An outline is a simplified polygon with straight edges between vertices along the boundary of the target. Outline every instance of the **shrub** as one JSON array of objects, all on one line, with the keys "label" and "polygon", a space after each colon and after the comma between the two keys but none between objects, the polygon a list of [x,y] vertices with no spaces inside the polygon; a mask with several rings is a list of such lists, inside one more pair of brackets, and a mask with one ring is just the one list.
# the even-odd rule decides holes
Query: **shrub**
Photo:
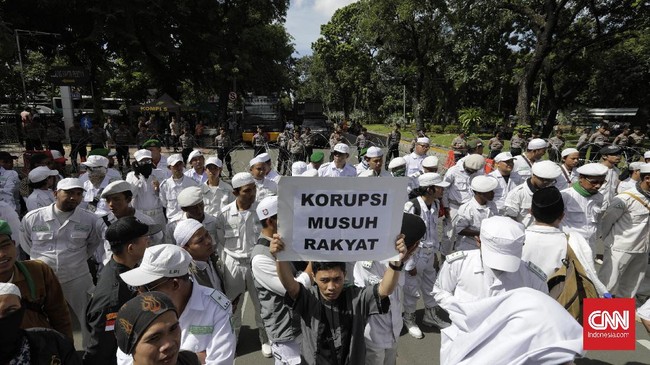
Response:
[{"label": "shrub", "polygon": [[456,124],[452,124],[444,127],[443,131],[447,134],[457,134],[461,132],[461,126]]}]

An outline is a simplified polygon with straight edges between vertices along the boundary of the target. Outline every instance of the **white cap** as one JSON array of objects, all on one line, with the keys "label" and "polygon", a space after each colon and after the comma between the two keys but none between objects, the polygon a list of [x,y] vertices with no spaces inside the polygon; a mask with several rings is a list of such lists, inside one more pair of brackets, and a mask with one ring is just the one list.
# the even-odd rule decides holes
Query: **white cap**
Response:
[{"label": "white cap", "polygon": [[641,166],[645,163],[643,162],[636,161],[638,162],[633,162],[629,164],[628,168],[631,172],[632,171],[640,170]]},{"label": "white cap", "polygon": [[580,167],[576,170],[579,175],[592,176],[603,176],[607,174],[609,170],[608,167],[600,163],[589,163]]},{"label": "white cap", "polygon": [[650,163],[644,163],[639,169],[642,174],[650,173]]},{"label": "white cap", "polygon": [[215,156],[208,158],[205,163],[205,166],[207,166],[211,164],[217,166],[218,168],[222,168],[223,164],[221,160],[217,157],[213,157]]},{"label": "white cap", "polygon": [[235,174],[231,181],[231,184],[233,188],[237,188],[250,184],[255,184],[255,183],[254,179],[250,173],[246,172],[242,172]]},{"label": "white cap", "polygon": [[406,164],[406,160],[402,157],[396,157],[391,160],[388,167],[389,169],[393,169],[401,166],[405,166]]},{"label": "white cap", "polygon": [[480,170],[484,168],[485,164],[485,159],[482,155],[476,154],[472,154],[468,156],[463,160],[464,167],[467,168],[475,170]]},{"label": "white cap", "polygon": [[21,298],[21,294],[20,290],[16,285],[12,283],[8,283],[0,282],[0,295],[15,295]]},{"label": "white cap", "polygon": [[372,146],[367,149],[367,151],[364,157],[372,158],[379,157],[383,156],[383,152],[380,147]]},{"label": "white cap", "polygon": [[96,155],[91,155],[93,156],[88,156],[86,161],[81,164],[88,167],[96,168],[94,167],[103,167],[107,168],[108,166],[109,161],[107,157]]},{"label": "white cap", "polygon": [[183,158],[181,154],[172,154],[167,160],[168,167],[172,167],[178,163],[180,162],[182,163],[183,162]]},{"label": "white cap", "polygon": [[152,152],[147,149],[139,149],[141,150],[137,150],[134,154],[135,160],[139,162],[140,161],[145,158],[152,159]]},{"label": "white cap", "polygon": [[203,156],[203,153],[199,150],[194,150],[189,154],[188,158],[188,162],[191,162],[194,158],[198,157]]},{"label": "white cap", "polygon": [[341,143],[339,143],[335,145],[333,150],[337,152],[342,153],[349,154],[349,147],[347,144]]},{"label": "white cap", "polygon": [[271,156],[267,153],[265,152],[260,154],[256,157],[258,158],[262,161],[260,162],[267,162],[271,160]]},{"label": "white cap", "polygon": [[573,153],[579,153],[579,150],[578,150],[574,148],[567,148],[561,151],[561,157],[565,157]]},{"label": "white cap", "polygon": [[28,177],[29,181],[33,183],[41,182],[51,176],[57,176],[59,171],[50,169],[46,166],[40,166],[33,169],[33,170],[29,172]]},{"label": "white cap", "polygon": [[255,165],[260,163],[264,163],[265,162],[261,160],[263,159],[260,159],[259,155],[256,157],[255,157],[249,161],[249,168],[254,166]]},{"label": "white cap", "polygon": [[183,248],[192,237],[200,228],[204,227],[203,224],[194,219],[188,218],[190,219],[183,219],[179,221],[174,229],[173,235],[177,245]]},{"label": "white cap", "polygon": [[203,197],[202,188],[198,186],[192,186],[184,189],[178,194],[177,199],[178,204],[180,208],[195,206],[203,201]]},{"label": "white cap", "polygon": [[278,209],[278,196],[268,196],[260,201],[257,206],[256,211],[258,218],[261,221],[270,217],[277,215]]},{"label": "white cap", "polygon": [[505,161],[513,160],[514,158],[510,152],[502,152],[498,154],[497,154],[494,159],[495,163],[497,163]]},{"label": "white cap", "polygon": [[645,153],[644,151],[644,159],[650,159],[650,151],[646,151]]},{"label": "white cap", "polygon": [[188,252],[178,246],[169,244],[162,244],[146,248],[140,266],[119,275],[127,285],[134,287],[145,285],[164,277],[180,277],[188,274],[190,265],[192,258]]},{"label": "white cap", "polygon": [[547,179],[557,179],[562,173],[560,167],[555,163],[551,161],[545,160],[547,161],[542,161],[534,163],[532,167],[532,174],[540,178]]},{"label": "white cap", "polygon": [[438,157],[434,156],[427,156],[422,162],[422,166],[425,167],[431,168],[438,167],[439,160]]},{"label": "white cap", "polygon": [[437,186],[442,187],[446,187],[451,186],[449,182],[444,181],[441,175],[437,173],[424,173],[418,177],[418,184],[420,187]]},{"label": "white cap", "polygon": [[547,142],[544,140],[540,138],[534,138],[536,139],[532,139],[528,144],[527,149],[529,150],[533,150],[542,149],[547,147]]},{"label": "white cap", "polygon": [[307,170],[300,175],[300,176],[309,177],[317,177],[318,175],[318,170],[314,169],[309,169],[311,170]]},{"label": "white cap", "polygon": [[308,166],[307,165],[304,161],[297,161],[292,164],[291,169],[292,176],[296,176],[301,175],[306,171]]},{"label": "white cap", "polygon": [[105,198],[106,196],[127,191],[131,191],[132,193],[132,185],[129,183],[123,180],[117,180],[108,184],[104,189],[101,194],[101,198]]},{"label": "white cap", "polygon": [[57,190],[69,190],[78,188],[81,189],[85,190],[83,186],[83,184],[80,179],[76,178],[65,178],[61,180],[60,180],[57,185]]},{"label": "white cap", "polygon": [[430,142],[429,138],[425,137],[418,137],[416,141],[417,144],[425,144],[429,145],[430,143]]},{"label": "white cap", "polygon": [[480,231],[480,238],[481,242],[480,249],[484,265],[490,268],[510,272],[517,272],[521,263],[522,250],[525,236],[525,229],[523,225],[508,217],[500,216],[493,216],[482,221]]},{"label": "white cap", "polygon": [[471,184],[471,189],[476,192],[483,193],[489,192],[495,190],[498,185],[498,181],[491,176],[481,175],[482,176],[477,176],[472,179]]}]

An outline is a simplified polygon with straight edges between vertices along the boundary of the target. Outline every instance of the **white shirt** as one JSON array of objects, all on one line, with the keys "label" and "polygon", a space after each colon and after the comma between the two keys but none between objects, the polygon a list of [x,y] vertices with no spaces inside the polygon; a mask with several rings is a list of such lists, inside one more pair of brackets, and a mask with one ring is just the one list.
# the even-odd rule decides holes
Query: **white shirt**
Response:
[{"label": "white shirt", "polygon": [[165,180],[160,185],[159,190],[159,197],[162,204],[166,209],[166,216],[170,221],[175,219],[183,213],[179,206],[177,200],[178,194],[185,188],[198,185],[194,180],[184,175],[181,180],[177,182],[173,177]]},{"label": "white shirt", "polygon": [[277,184],[282,176],[277,172],[274,170],[270,170],[268,174],[264,177],[276,183]]},{"label": "white shirt", "polygon": [[364,161],[362,159],[362,161],[354,166],[355,167],[357,176],[361,173],[369,169],[369,165]]},{"label": "white shirt", "polygon": [[[204,213],[204,217],[202,223],[204,227],[208,232],[212,239],[213,245],[217,245],[217,236],[216,217],[206,213]],[[177,219],[171,221],[166,225],[165,232],[166,230],[165,237],[166,243],[176,245],[177,243],[174,237],[174,231],[177,225],[180,221],[188,219],[186,213],[182,213],[184,214],[179,215]]]},{"label": "white shirt", "polygon": [[[109,182],[112,182],[118,180],[122,180],[123,178],[120,172],[113,168],[107,168],[106,176],[109,178]],[[85,183],[88,179],[88,173],[84,173],[78,176],[79,180],[80,179],[81,183]]]},{"label": "white shirt", "polygon": [[[426,228],[425,236],[420,241],[420,247],[432,248],[438,252],[440,249],[440,240],[438,237],[439,204],[438,200],[434,202],[429,209],[421,196],[416,199],[420,209],[420,217],[424,221]],[[404,212],[414,214],[416,210],[412,201],[407,201],[404,206]]]},{"label": "white shirt", "polygon": [[[100,197],[105,187],[110,183],[114,181],[111,177],[107,174],[102,181],[98,187],[95,187],[90,180],[86,180],[83,184],[85,190],[84,195],[83,201],[80,205],[82,208],[91,210],[92,212],[96,212],[101,215],[108,213],[110,210],[107,204],[105,199]],[[90,203],[94,201],[95,197],[99,199],[95,207],[91,207]]]},{"label": "white shirt", "polygon": [[530,189],[526,180],[525,182],[517,186],[507,194],[504,204],[503,215],[510,217],[521,223],[526,227],[530,226],[533,222],[533,218],[530,212],[532,201],[533,192]]},{"label": "white shirt", "polygon": [[422,168],[422,164],[423,160],[427,157],[426,154],[422,155],[417,155],[414,151],[408,155],[404,156],[404,158],[406,161],[406,171],[405,176],[409,176],[421,170]]},{"label": "white shirt", "polygon": [[34,189],[33,191],[25,201],[28,212],[54,203],[55,201],[54,192],[50,189]]},{"label": "white shirt", "polygon": [[615,167],[609,169],[606,175],[606,182],[599,188],[599,192],[603,195],[603,208],[607,208],[610,202],[616,195],[616,190],[619,183],[620,170]]},{"label": "white shirt", "polygon": [[[605,246],[609,247],[614,251],[630,253],[648,253],[650,246],[650,217],[648,208],[627,194],[622,193],[615,197],[605,211],[600,221],[601,225],[601,233]],[[633,194],[642,200],[646,205],[650,205],[650,201],[635,188],[626,191]]]},{"label": "white shirt", "polygon": [[570,173],[566,168],[563,163],[560,167],[562,172],[556,180],[555,187],[561,191],[569,187],[574,183],[578,181],[579,175],[577,174],[577,170],[575,167]]},{"label": "white shirt", "polygon": [[11,237],[15,242],[18,246],[20,242],[20,238],[21,224],[20,219],[14,208],[10,205],[4,201],[0,200],[0,219],[5,220],[9,225],[12,232]]},{"label": "white shirt", "polygon": [[524,180],[528,178],[532,175],[532,165],[535,163],[531,161],[522,153],[522,154],[515,157],[514,162],[513,172],[517,172]]},{"label": "white shirt", "polygon": [[[467,202],[460,206],[457,213],[452,221],[456,234],[467,228],[478,231],[480,231],[482,219],[483,220],[498,214],[496,204],[492,201],[487,202],[486,205],[480,205],[476,199],[472,198]],[[473,237],[458,235],[458,240],[455,247],[455,251],[478,249],[477,241]]]},{"label": "white shirt", "polygon": [[210,214],[216,216],[220,213],[222,208],[235,200],[236,198],[233,193],[231,185],[220,179],[218,186],[210,186],[207,182],[201,185],[203,195],[204,211],[206,214]]},{"label": "white shirt", "polygon": [[[402,303],[400,299],[402,295],[402,288],[404,284],[404,275],[400,275],[399,279],[394,291],[389,295],[390,303],[390,308],[388,313],[369,316],[368,321],[364,330],[364,336],[367,342],[372,343],[373,347],[388,349],[392,348],[398,340],[403,326],[402,311]],[[354,267],[354,282],[355,286],[362,287],[370,286],[380,283],[388,266],[388,261],[357,261]]]},{"label": "white shirt", "polygon": [[443,198],[443,203],[447,208],[451,205],[455,205],[459,206],[468,201],[473,197],[473,193],[471,189],[471,181],[474,177],[479,176],[484,174],[484,170],[482,169],[470,175],[464,169],[464,165],[453,165],[446,173],[443,180],[448,182],[452,185],[444,189]]},{"label": "white shirt", "polygon": [[206,182],[208,178],[207,171],[205,170],[204,169],[203,174],[199,175],[195,170],[196,169],[192,168],[184,172],[185,176],[189,177],[199,184],[202,184]]},{"label": "white shirt", "polygon": [[17,206],[17,195],[19,190],[20,180],[19,176],[17,172],[13,170],[7,170],[0,166],[0,201],[3,201],[9,205],[15,210],[20,208],[19,203]]},{"label": "white shirt", "polygon": [[493,201],[496,205],[499,212],[503,212],[505,201],[507,194],[517,186],[523,183],[524,179],[516,172],[512,171],[507,182],[498,169],[496,169],[487,175],[493,177],[497,180],[498,184],[494,191],[494,196]]},{"label": "white shirt", "polygon": [[566,258],[567,252],[567,234],[558,228],[550,226],[533,224],[526,229],[525,234],[525,241],[522,253],[522,260],[532,262],[540,268],[549,277],[559,268],[563,265],[562,260]]},{"label": "white shirt", "polygon": [[[236,338],[231,324],[232,306],[224,294],[217,290],[193,283],[192,292],[188,302],[185,308],[178,319],[181,330],[181,338],[180,349],[196,353],[206,351],[205,365],[232,365],[234,361],[236,345]],[[123,353],[119,348],[117,354],[117,364],[122,365],[129,365],[133,363],[132,357]]]},{"label": "white shirt", "polygon": [[236,200],[223,208],[221,213],[217,217],[217,245],[223,245],[223,253],[227,254],[235,258],[249,258],[252,250],[261,232],[261,224],[257,216],[256,211],[257,203],[254,203],[246,212],[240,212],[237,207]]},{"label": "white shirt", "polygon": [[64,223],[60,224],[54,212],[55,204],[37,209],[26,214],[21,225],[20,244],[24,251],[34,260],[41,260],[53,269],[62,284],[83,276],[89,273],[87,261],[103,241],[101,234],[104,229],[104,222],[91,212],[82,208],[77,207],[72,214]]},{"label": "white shirt", "polygon": [[151,211],[159,212],[163,206],[158,194],[154,189],[154,182],[159,182],[160,184],[166,179],[164,174],[161,170],[153,169],[151,175],[147,178],[140,174],[137,177],[133,171],[132,171],[127,174],[126,181],[132,185],[133,198],[131,202],[131,206],[137,209],[141,210],[147,214]]},{"label": "white shirt", "polygon": [[260,180],[254,179],[256,187],[256,201],[260,201],[269,196],[277,195],[278,186],[275,182],[265,177]]},{"label": "white shirt", "polygon": [[589,197],[582,197],[573,187],[569,187],[561,192],[565,207],[565,215],[561,224],[561,228],[564,232],[575,231],[582,235],[594,250],[597,238],[596,233],[600,218],[603,212],[603,197],[599,192]]},{"label": "white shirt", "polygon": [[356,169],[351,165],[346,163],[342,169],[337,168],[333,162],[329,162],[323,164],[318,170],[318,176],[333,177],[357,177]]},{"label": "white shirt", "polygon": [[620,182],[617,188],[617,194],[619,194],[622,192],[635,188],[638,181],[632,179],[632,178],[628,178]]}]

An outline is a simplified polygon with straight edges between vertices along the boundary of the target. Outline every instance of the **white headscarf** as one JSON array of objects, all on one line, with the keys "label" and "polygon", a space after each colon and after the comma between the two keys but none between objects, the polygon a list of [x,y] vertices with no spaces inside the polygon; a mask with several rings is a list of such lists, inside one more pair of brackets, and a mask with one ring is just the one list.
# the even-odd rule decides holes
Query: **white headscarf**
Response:
[{"label": "white headscarf", "polygon": [[201,223],[194,219],[189,219],[181,220],[176,226],[173,233],[176,242],[179,247],[184,247],[194,234],[194,233],[204,226]]}]

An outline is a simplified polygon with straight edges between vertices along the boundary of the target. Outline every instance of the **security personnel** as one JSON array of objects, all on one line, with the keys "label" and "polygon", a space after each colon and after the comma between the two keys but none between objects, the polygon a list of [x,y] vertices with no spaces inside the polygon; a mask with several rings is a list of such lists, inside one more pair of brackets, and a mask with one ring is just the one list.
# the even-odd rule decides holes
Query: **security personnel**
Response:
[{"label": "security personnel", "polygon": [[130,166],[129,145],[133,143],[133,136],[131,132],[127,127],[126,123],[120,123],[118,128],[113,132],[113,138],[115,143],[115,147],[117,154],[117,159],[120,171],[125,164],[128,169]]},{"label": "security personnel", "polygon": [[452,223],[455,232],[459,237],[455,246],[454,251],[478,249],[480,229],[483,221],[488,218],[497,215],[498,211],[496,205],[493,201],[494,195],[494,191],[499,184],[495,178],[488,176],[476,176],[471,182],[471,188],[474,193],[474,197],[459,207],[458,212],[453,219]]},{"label": "security personnel", "polygon": [[318,176],[333,177],[357,177],[356,169],[346,162],[349,156],[349,145],[342,143],[335,145],[332,152],[333,160],[334,161],[321,165],[318,171]]},{"label": "security personnel", "polygon": [[523,134],[520,130],[513,134],[513,135],[510,141],[510,151],[512,155],[516,157],[516,156],[521,155],[522,151],[522,148],[526,142],[525,138],[523,138]]},{"label": "security personnel", "polygon": [[441,252],[441,241],[438,235],[438,227],[440,208],[440,202],[445,188],[449,187],[449,183],[443,180],[438,173],[424,173],[418,177],[419,186],[415,191],[419,196],[405,203],[404,212],[419,216],[425,224],[426,230],[424,237],[420,239],[418,252],[405,263],[404,295],[403,300],[404,307],[403,320],[411,336],[419,339],[424,336],[415,321],[415,311],[418,298],[422,297],[425,305],[425,313],[423,319],[423,324],[440,328],[446,328],[449,324],[440,319],[436,313],[437,304],[430,292],[436,279],[436,274],[439,267],[437,253]]},{"label": "security personnel", "polygon": [[231,165],[232,158],[230,154],[232,146],[232,142],[226,131],[225,127],[220,127],[220,134],[215,137],[215,144],[217,151],[217,155],[218,159],[224,162],[228,171],[228,175],[231,179],[233,175],[232,168],[232,163]]},{"label": "security personnel", "polygon": [[201,185],[205,212],[216,217],[224,206],[234,201],[235,197],[232,192],[232,186],[220,179],[220,175],[222,171],[222,161],[217,157],[209,157],[206,161],[205,165],[208,173],[208,179],[205,183]]},{"label": "security personnel", "polygon": [[263,153],[249,161],[249,171],[255,182],[256,188],[256,201],[260,201],[266,197],[277,194],[277,190],[278,188],[277,183],[270,179],[266,176],[269,169],[269,167],[265,161],[264,163],[262,156],[265,154]]},{"label": "security personnel", "polygon": [[606,174],[605,181],[599,190],[603,197],[603,207],[606,208],[611,200],[616,196],[616,189],[619,183],[620,171],[617,166],[621,159],[622,150],[619,146],[609,145],[600,149],[600,163],[609,169]]},{"label": "security personnel", "polygon": [[114,333],[116,323],[117,313],[122,305],[137,294],[118,276],[136,267],[142,258],[145,250],[151,242],[151,236],[162,230],[161,225],[148,226],[132,216],[117,219],[107,230],[105,238],[110,244],[112,254],[111,258],[105,266],[89,301],[84,325],[90,334],[90,340],[83,356],[83,362],[90,365],[109,364],[116,364],[116,358],[117,344]]},{"label": "security personnel", "polygon": [[134,171],[129,172],[126,177],[126,182],[132,185],[133,198],[132,201],[132,206],[152,218],[158,224],[163,226],[167,223],[163,209],[163,205],[159,197],[160,187],[161,183],[166,179],[167,174],[161,170],[154,168],[152,160],[152,154],[149,150],[141,149],[134,153],[135,160],[134,167]]},{"label": "security personnel", "polygon": [[192,261],[189,271],[194,281],[201,285],[215,289],[224,292],[223,279],[221,273],[223,269],[222,264],[215,252],[215,244],[210,234],[202,223],[192,218],[188,218],[178,222],[173,232],[174,240],[177,245],[185,249],[192,257]]},{"label": "security personnel", "polygon": [[595,251],[597,228],[604,209],[603,204],[603,195],[599,192],[599,188],[604,184],[608,170],[604,165],[597,163],[589,163],[577,169],[579,177],[578,181],[562,191],[562,195],[565,206],[565,212],[561,227],[565,233],[572,231],[577,232],[585,238],[591,247],[591,249]]},{"label": "security personnel", "polygon": [[172,176],[161,183],[159,189],[159,197],[165,211],[165,214],[168,220],[173,220],[183,213],[178,204],[177,199],[178,195],[184,188],[198,185],[196,181],[189,177],[183,174],[183,160],[181,154],[175,154],[170,156],[168,160],[170,168],[172,172]]},{"label": "security personnel", "polygon": [[578,180],[577,170],[578,162],[579,164],[580,153],[577,149],[573,148],[568,148],[561,151],[561,162],[562,162],[560,166],[562,174],[557,180],[555,186],[558,190],[562,191],[570,186]]},{"label": "security personnel", "polygon": [[198,185],[204,183],[207,179],[207,173],[205,170],[205,158],[203,154],[200,150],[193,150],[189,155],[187,161],[193,167],[187,171],[183,174],[193,179]]},{"label": "security personnel", "polygon": [[[61,284],[64,296],[69,304],[80,323],[85,323],[85,314],[88,300],[87,295],[88,291],[94,287],[87,261],[102,242],[103,221],[89,211],[79,207],[82,199],[84,189],[78,178],[67,178],[58,182],[56,193],[56,203],[30,212],[23,218],[20,239],[21,248],[33,259],[43,261],[53,269]],[[89,337],[86,329],[82,327],[82,335],[85,343]]]},{"label": "security personnel", "polygon": [[201,223],[209,233],[213,241],[216,242],[217,236],[216,217],[210,214],[206,214],[204,211],[204,207],[202,191],[201,187],[197,186],[192,186],[184,189],[178,194],[177,201],[178,204],[183,213],[179,215],[168,223],[166,227],[166,231],[165,235],[166,243],[175,244],[174,233],[176,227],[179,222],[188,219],[194,219]]},{"label": "security personnel", "polygon": [[640,167],[641,180],[637,184],[635,190],[629,190],[616,196],[607,208],[600,221],[600,231],[605,247],[603,263],[599,271],[599,277],[613,295],[620,297],[634,298],[647,269],[648,254],[650,246],[650,165],[646,163]]},{"label": "security personnel", "polygon": [[[140,266],[119,275],[126,284],[137,288],[140,293],[158,291],[168,295],[179,312],[179,325],[181,332],[180,349],[193,352],[197,354],[202,364],[211,365],[233,365],[236,346],[236,339],[231,324],[231,317],[232,307],[230,302],[222,292],[193,282],[190,278],[189,269],[192,259],[191,255],[185,250],[177,246],[171,245],[156,245],[146,249]],[[132,359],[121,351],[117,351],[118,364],[124,364],[131,363]]]},{"label": "security personnel", "polygon": [[388,151],[386,157],[386,170],[388,170],[388,164],[391,159],[399,156],[399,146],[401,139],[400,127],[401,127],[399,123],[396,123],[393,130],[387,137],[386,142],[386,146],[388,147]]},{"label": "security personnel", "polygon": [[254,147],[254,157],[266,151],[265,145],[266,147],[267,140],[266,136],[261,127],[257,126],[257,132],[253,135],[252,139],[252,143]]},{"label": "security personnel", "polygon": [[521,184],[524,180],[518,173],[513,171],[514,165],[514,158],[510,152],[501,152],[495,156],[494,160],[496,169],[487,175],[496,179],[498,184],[494,191],[494,201],[497,207],[499,214],[503,212],[505,201],[507,194],[517,186]]},{"label": "security personnel", "polygon": [[513,170],[517,172],[525,179],[531,176],[532,168],[533,164],[540,160],[544,155],[548,146],[546,141],[539,138],[535,138],[530,141],[527,146],[527,150],[522,154],[516,156]]},{"label": "security personnel", "polygon": [[404,156],[405,161],[406,159],[407,165],[406,176],[410,176],[417,172],[421,170],[421,165],[429,150],[430,146],[430,142],[429,138],[425,137],[420,137],[415,140],[415,144],[413,152],[408,155]]},{"label": "security personnel", "polygon": [[533,174],[526,181],[509,192],[505,201],[503,214],[523,224],[526,228],[531,224],[533,220],[530,214],[531,201],[533,193],[537,190],[554,184],[556,180],[560,175],[561,171],[558,165],[550,161],[542,161],[533,165],[531,172]]}]

